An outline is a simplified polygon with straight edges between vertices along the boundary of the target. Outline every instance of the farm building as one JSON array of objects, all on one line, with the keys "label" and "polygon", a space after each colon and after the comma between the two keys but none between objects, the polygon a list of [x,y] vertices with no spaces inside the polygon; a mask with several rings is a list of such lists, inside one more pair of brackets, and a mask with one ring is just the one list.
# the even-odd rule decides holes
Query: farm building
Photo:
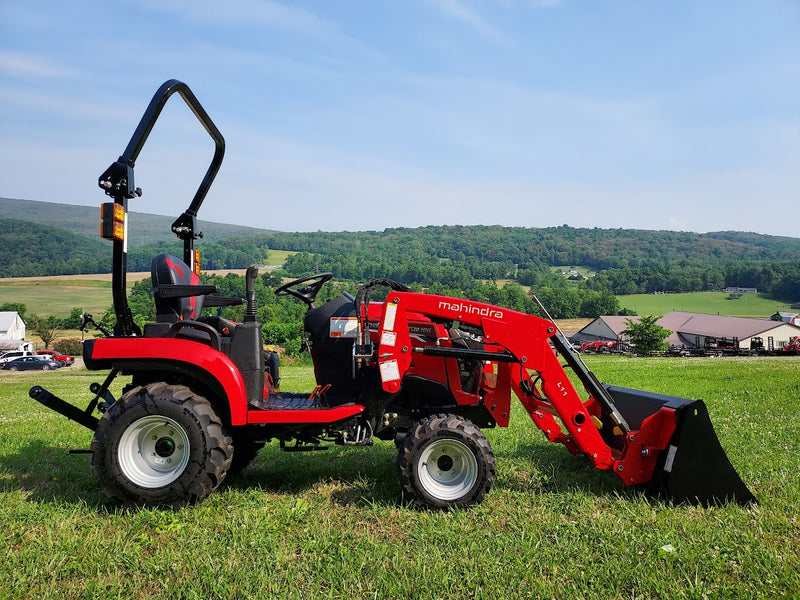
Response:
[{"label": "farm building", "polygon": [[9,311],[2,311],[0,314],[0,351],[13,350],[19,349],[24,343],[26,332],[26,327],[24,322],[17,312]]},{"label": "farm building", "polygon": [[733,287],[726,287],[723,291],[727,293],[737,293],[741,294],[743,293],[758,294],[758,288],[738,287]]},{"label": "farm building", "polygon": [[792,312],[788,312],[778,311],[769,318],[774,321],[781,321],[790,323],[794,325],[800,326],[800,313]]},{"label": "farm building", "polygon": [[[744,349],[750,349],[754,338],[759,338],[769,347],[779,349],[788,343],[791,338],[800,335],[800,327],[787,322],[674,311],[664,315],[658,322],[663,327],[673,332],[666,340],[671,346],[679,348],[703,348],[725,341]],[[612,316],[603,316],[595,319],[572,337],[572,343],[601,340],[624,341],[623,331],[627,328],[626,319],[636,320],[638,317]]]}]

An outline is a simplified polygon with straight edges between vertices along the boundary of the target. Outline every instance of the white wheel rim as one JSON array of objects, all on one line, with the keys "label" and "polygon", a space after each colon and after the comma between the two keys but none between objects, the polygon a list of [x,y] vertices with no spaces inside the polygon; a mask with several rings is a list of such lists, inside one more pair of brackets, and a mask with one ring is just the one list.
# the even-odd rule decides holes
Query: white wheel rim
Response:
[{"label": "white wheel rim", "polygon": [[119,464],[123,474],[134,484],[146,488],[156,488],[170,484],[181,475],[189,462],[190,448],[188,436],[184,428],[172,419],[161,416],[148,416],[137,420],[126,429],[120,439],[118,451]]},{"label": "white wheel rim", "polygon": [[430,495],[442,501],[451,501],[459,499],[472,489],[478,479],[478,464],[475,455],[465,443],[454,439],[435,440],[424,449],[419,461],[417,471],[421,487]]}]

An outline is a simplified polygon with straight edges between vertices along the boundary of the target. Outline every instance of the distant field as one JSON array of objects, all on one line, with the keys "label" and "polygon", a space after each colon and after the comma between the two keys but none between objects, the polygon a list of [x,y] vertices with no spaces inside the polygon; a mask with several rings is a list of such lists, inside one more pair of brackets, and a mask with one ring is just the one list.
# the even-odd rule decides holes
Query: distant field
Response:
[{"label": "distant field", "polygon": [[576,333],[590,323],[594,319],[588,318],[577,318],[573,319],[562,319],[556,320],[558,327],[565,335],[570,336]]},{"label": "distant field", "polygon": [[[5,278],[0,280],[0,304],[11,302],[23,302],[30,312],[46,316],[51,315],[62,318],[68,316],[72,308],[76,307],[91,313],[101,313],[111,307],[111,274],[85,274],[68,276]],[[643,294],[619,296],[620,306],[635,311],[640,315],[653,314],[662,315],[673,310],[758,318],[766,318],[778,311],[792,311],[789,304],[774,301],[762,295],[744,294],[736,300],[730,300],[725,292],[704,292],[677,294]],[[293,252],[271,250],[266,267],[280,267]],[[576,320],[576,323],[559,323],[567,334],[573,333],[585,325],[586,320]],[[150,276],[149,272],[128,274],[129,288],[135,282]],[[236,273],[243,276],[245,269],[210,271],[217,274]]]},{"label": "distant field", "polygon": [[737,300],[728,299],[730,294],[723,292],[700,292],[696,293],[668,294],[641,294],[618,296],[621,307],[636,311],[640,315],[662,315],[671,311],[682,311],[756,318],[766,318],[778,311],[788,311],[792,310],[788,303],[781,303],[759,294],[743,294]]},{"label": "distant field", "polygon": [[19,302],[25,304],[29,313],[62,318],[68,317],[72,308],[80,308],[86,313],[101,314],[112,305],[111,286],[110,276],[94,275],[92,279],[57,277],[25,278],[14,278],[0,279],[0,303]]},{"label": "distant field", "polygon": [[266,262],[266,266],[271,267],[279,267],[283,265],[286,261],[288,257],[292,255],[298,253],[294,251],[290,251],[274,250],[270,249],[268,252],[268,258]]},{"label": "distant field", "polygon": [[[101,314],[112,306],[111,285],[112,274],[91,274],[45,277],[0,278],[0,305],[11,302],[20,302],[26,305],[30,313],[61,318],[68,317],[72,308],[78,308],[96,315]],[[293,252],[289,251],[270,250],[265,267],[280,267]],[[127,273],[128,288],[138,281],[151,277],[149,272]],[[211,273],[224,274],[231,272],[244,275],[245,269],[210,271]]]}]

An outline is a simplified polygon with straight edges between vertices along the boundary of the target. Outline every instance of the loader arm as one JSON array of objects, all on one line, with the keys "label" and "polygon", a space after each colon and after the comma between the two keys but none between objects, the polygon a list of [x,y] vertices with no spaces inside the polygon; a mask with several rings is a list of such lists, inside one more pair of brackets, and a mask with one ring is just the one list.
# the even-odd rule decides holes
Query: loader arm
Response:
[{"label": "loader arm", "polygon": [[[562,443],[572,454],[584,454],[595,468],[614,471],[625,485],[644,485],[651,491],[678,501],[713,503],[730,500],[746,504],[756,501],[730,463],[716,436],[702,401],[673,397],[603,385],[575,354],[553,322],[505,308],[468,300],[392,290],[385,301],[378,338],[377,363],[383,389],[389,393],[399,393],[404,375],[412,368],[415,353],[482,360],[492,375],[491,382],[480,391],[480,400],[500,426],[508,426],[512,390],[535,424],[551,442]],[[446,339],[437,340],[436,345],[414,346],[408,326],[410,314],[421,314],[441,322],[453,321],[478,328],[482,331],[483,351],[456,348]],[[558,359],[560,353],[587,393],[584,401]]]},{"label": "loader arm", "polygon": [[[384,308],[379,338],[378,365],[384,390],[391,393],[399,390],[403,376],[412,364],[413,355],[406,314],[421,313],[433,319],[450,320],[478,327],[483,331],[487,349],[479,357],[496,365],[496,386],[484,395],[484,403],[500,426],[507,426],[510,414],[511,390],[519,398],[529,415],[550,441],[562,443],[572,452],[586,454],[595,466],[602,469],[612,469],[616,461],[608,444],[603,440],[591,417],[599,418],[597,404],[592,397],[584,404],[549,343],[558,332],[553,323],[538,317],[499,307],[472,301],[408,292],[393,292],[388,297]],[[472,351],[433,347],[416,349],[424,354],[475,355]],[[540,389],[535,390],[531,382],[539,379]]]}]

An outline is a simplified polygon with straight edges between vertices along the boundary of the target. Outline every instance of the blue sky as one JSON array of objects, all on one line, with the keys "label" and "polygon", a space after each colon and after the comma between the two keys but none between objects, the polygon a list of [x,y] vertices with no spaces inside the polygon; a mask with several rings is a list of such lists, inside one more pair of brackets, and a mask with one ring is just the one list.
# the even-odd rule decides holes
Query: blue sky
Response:
[{"label": "blue sky", "polygon": [[[0,196],[89,205],[105,200],[96,185],[98,175],[122,152],[151,96],[163,81],[176,77],[189,85],[227,139],[226,159],[199,216],[204,219],[289,231],[356,230],[444,224],[495,224],[530,227],[561,226],[698,231],[739,230],[800,238],[800,1],[505,0],[365,0],[301,2],[191,0],[83,1],[0,0]],[[212,143],[176,95],[169,103],[136,164],[136,182],[145,192],[129,209],[176,216],[188,205],[213,153]]]}]

